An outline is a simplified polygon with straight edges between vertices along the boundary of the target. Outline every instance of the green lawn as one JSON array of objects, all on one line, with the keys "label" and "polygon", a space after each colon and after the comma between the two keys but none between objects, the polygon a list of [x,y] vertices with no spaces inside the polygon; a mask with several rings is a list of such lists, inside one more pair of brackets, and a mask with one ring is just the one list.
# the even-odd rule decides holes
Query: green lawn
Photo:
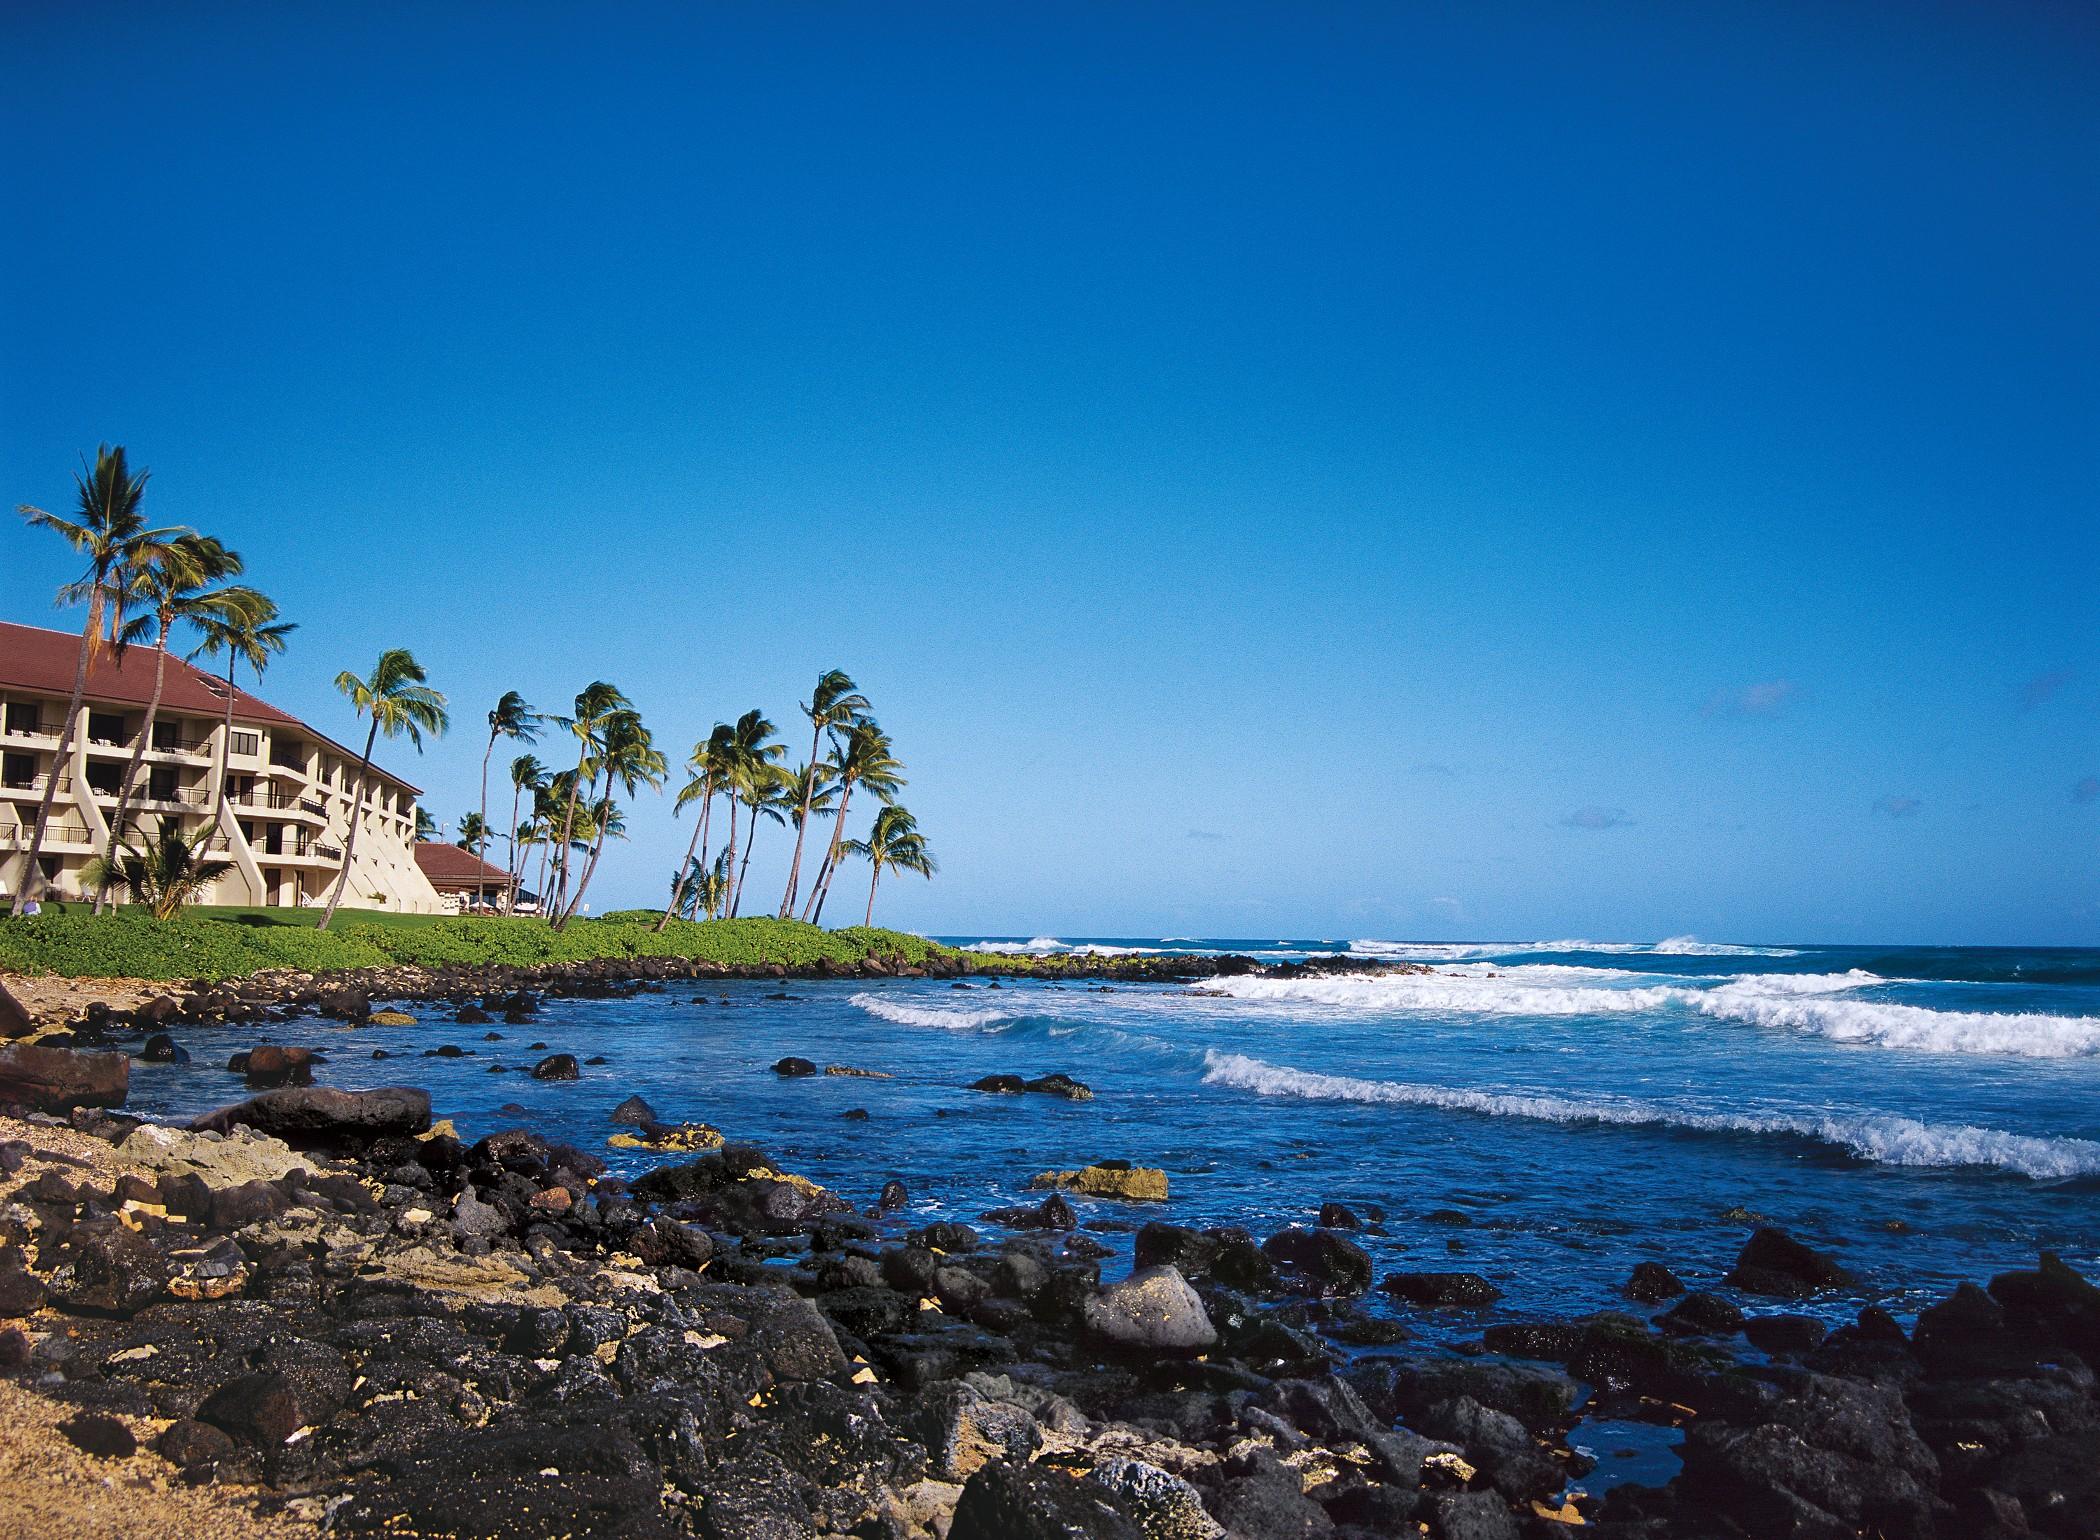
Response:
[{"label": "green lawn", "polygon": [[0,970],[77,977],[131,977],[160,980],[233,978],[272,968],[323,970],[390,965],[513,964],[681,956],[733,967],[811,967],[819,962],[858,963],[873,954],[918,965],[945,949],[909,933],[858,927],[829,931],[796,921],[761,918],[674,923],[658,934],[652,916],[635,910],[576,922],[558,933],[538,919],[396,914],[343,910],[326,933],[317,929],[319,911],[288,909],[195,908],[170,921],[155,921],[142,910],[128,908],[97,918],[83,906],[26,919],[0,918]]}]

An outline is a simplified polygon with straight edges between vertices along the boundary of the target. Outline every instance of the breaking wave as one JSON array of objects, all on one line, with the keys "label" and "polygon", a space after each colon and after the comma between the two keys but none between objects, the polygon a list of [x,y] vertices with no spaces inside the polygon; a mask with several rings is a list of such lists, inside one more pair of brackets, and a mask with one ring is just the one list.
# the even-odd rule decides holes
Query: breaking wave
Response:
[{"label": "breaking wave", "polygon": [[1497,943],[1423,943],[1360,939],[1349,942],[1349,952],[1364,956],[1428,962],[1516,956],[1540,953],[1588,953],[1609,955],[1707,956],[1714,957],[1789,957],[1801,955],[1794,949],[1705,942],[1688,935],[1672,937],[1656,942],[1604,942],[1576,939]]},{"label": "breaking wave", "polygon": [[907,1003],[864,990],[850,997],[850,1003],[873,1015],[896,1024],[956,1031],[974,1031],[1014,1019],[1012,1013],[995,1009],[966,1009]]},{"label": "breaking wave", "polygon": [[2100,1174],[2100,1142],[2070,1138],[2041,1138],[1968,1125],[1932,1124],[1901,1116],[1874,1113],[1716,1112],[1676,1109],[1636,1099],[1580,1099],[1550,1095],[1453,1088],[1329,1075],[1275,1065],[1255,1058],[1212,1050],[1206,1054],[1204,1082],[1266,1096],[1415,1106],[1574,1125],[1586,1124],[1805,1137],[1844,1150],[1863,1160],[1902,1167],[1993,1167],[2043,1181]]}]

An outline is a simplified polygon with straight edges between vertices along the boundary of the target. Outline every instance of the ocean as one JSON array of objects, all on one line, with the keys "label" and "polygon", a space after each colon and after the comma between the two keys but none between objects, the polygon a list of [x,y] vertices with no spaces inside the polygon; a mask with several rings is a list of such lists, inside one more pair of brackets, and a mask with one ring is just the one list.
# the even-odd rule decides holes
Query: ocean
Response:
[{"label": "ocean", "polygon": [[[321,1049],[324,1084],[421,1084],[466,1137],[520,1124],[603,1153],[625,1174],[662,1159],[606,1148],[612,1106],[638,1092],[666,1119],[707,1121],[864,1206],[891,1177],[911,1191],[905,1223],[966,1219],[1025,1198],[1032,1174],[1111,1157],[1167,1169],[1173,1193],[1166,1205],[1081,1204],[1097,1238],[1127,1255],[1134,1223],[1240,1224],[1262,1236],[1342,1201],[1372,1223],[1359,1238],[1384,1269],[1478,1271],[1505,1293],[1495,1316],[1564,1315],[1613,1306],[1635,1262],[1662,1261],[1695,1285],[1717,1283],[1754,1225],[1771,1222],[1838,1253],[1861,1287],[1813,1307],[1837,1318],[1872,1300],[1906,1318],[1957,1283],[2031,1263],[2043,1247],[2100,1274],[2100,950],[1754,945],[1698,941],[1418,944],[1376,939],[959,937],[941,938],[987,953],[1241,952],[1272,963],[1323,955],[1428,963],[1431,974],[1224,978],[1195,986],[917,980],[706,984],[609,1000],[550,1000],[531,1026],[462,1027],[427,1003],[416,1027],[350,1028],[328,1021],[187,1034],[193,1065],[135,1065],[130,1111],[185,1117],[244,1095],[223,1055],[266,1039]],[[981,1075],[1074,1074],[1097,1093],[1088,1103],[968,1091]],[[547,1050],[603,1057],[576,1083],[539,1083],[523,1072]],[[878,1071],[893,1078],[781,1078],[769,1066],[786,1054]],[[1426,1330],[1479,1329],[1477,1317]]]}]

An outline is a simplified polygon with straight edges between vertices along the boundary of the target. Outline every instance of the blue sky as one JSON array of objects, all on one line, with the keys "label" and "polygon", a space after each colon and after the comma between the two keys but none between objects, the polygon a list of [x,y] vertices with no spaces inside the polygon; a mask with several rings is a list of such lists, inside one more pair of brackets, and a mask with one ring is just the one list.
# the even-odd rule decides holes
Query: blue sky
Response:
[{"label": "blue sky", "polygon": [[[849,668],[897,740],[944,875],[887,889],[877,917],[930,932],[2100,942],[2100,313],[2097,309],[2100,27],[2083,7],[1807,4],[1532,6],[509,7],[9,7],[0,69],[9,240],[0,244],[0,496],[62,504],[78,454],[111,439],[153,470],[152,511],[221,534],[302,629],[265,693],[348,737],[329,679],[406,644],[454,700],[459,730],[405,771],[447,821],[474,802],[482,713],[506,687],[553,708],[598,676],[622,684],[673,749],[754,704],[787,727],[819,668]],[[598,907],[658,900],[685,835],[664,801],[644,803],[599,877]],[[0,535],[0,615],[44,620],[65,553],[18,525]],[[774,888],[786,841],[770,829],[753,870]]]}]

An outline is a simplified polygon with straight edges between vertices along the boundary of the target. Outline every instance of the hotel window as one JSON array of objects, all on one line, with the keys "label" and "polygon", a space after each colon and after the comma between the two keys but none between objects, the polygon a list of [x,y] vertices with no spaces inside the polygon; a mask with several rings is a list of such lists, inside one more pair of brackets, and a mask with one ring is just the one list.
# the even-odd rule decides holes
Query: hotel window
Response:
[{"label": "hotel window", "polygon": [[35,785],[36,759],[32,754],[8,753],[0,756],[0,785],[18,789],[30,789]]},{"label": "hotel window", "polygon": [[254,756],[260,751],[260,738],[259,733],[236,731],[231,734],[230,743],[230,752],[237,755]]},{"label": "hotel window", "polygon": [[123,767],[115,763],[95,761],[88,764],[86,774],[87,783],[93,792],[108,796],[117,796]]},{"label": "hotel window", "polygon": [[39,735],[42,731],[40,702],[9,702],[5,709],[5,729],[9,734]]},{"label": "hotel window", "polygon": [[127,740],[126,719],[122,714],[113,713],[91,712],[89,716],[88,735],[90,741],[99,744],[121,744]]},{"label": "hotel window", "polygon": [[150,770],[148,794],[151,800],[164,802],[177,800],[178,795],[177,772],[171,767],[154,767]]}]

